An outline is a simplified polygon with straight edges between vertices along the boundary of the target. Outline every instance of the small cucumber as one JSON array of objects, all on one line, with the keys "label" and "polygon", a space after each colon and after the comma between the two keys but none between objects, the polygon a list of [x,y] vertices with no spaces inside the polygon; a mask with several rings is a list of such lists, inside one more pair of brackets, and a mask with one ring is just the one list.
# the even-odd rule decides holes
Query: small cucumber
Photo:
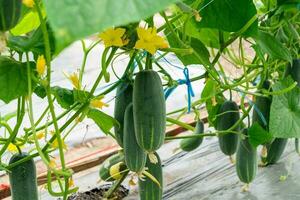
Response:
[{"label": "small cucumber", "polygon": [[22,1],[20,0],[0,0],[0,31],[7,31],[14,27],[17,24],[21,14]]},{"label": "small cucumber", "polygon": [[146,166],[148,169],[147,171],[153,176],[155,177],[160,184],[160,186],[147,177],[146,176],[144,180],[139,180],[139,190],[140,200],[161,200],[162,198],[163,190],[162,192],[163,183],[162,168],[161,161],[158,154],[156,153],[154,153],[158,160],[158,163],[154,164],[148,159],[150,158],[147,159]]},{"label": "small cucumber", "polygon": [[246,136],[244,139],[240,139],[240,141],[236,155],[236,171],[238,176],[241,181],[248,184],[249,183],[255,178],[258,166],[257,159],[257,149],[252,146],[249,142],[247,136],[247,129],[244,129],[243,132]]},{"label": "small cucumber", "polygon": [[133,87],[130,83],[126,82],[122,82],[117,89],[116,94],[114,112],[114,118],[119,122],[120,126],[118,127],[115,126],[114,129],[116,140],[121,147],[123,147],[123,134],[124,124],[124,116],[126,108],[131,102],[132,104],[132,99]]},{"label": "small cucumber", "polygon": [[267,145],[267,158],[266,156],[265,161],[266,165],[271,165],[277,163],[280,158],[282,155],[286,146],[288,139],[284,138],[275,138],[273,142],[272,143]]},{"label": "small cucumber", "polygon": [[[36,175],[36,167],[33,159],[31,159],[27,161],[20,164],[16,166],[11,169],[11,173],[9,173],[9,182],[10,180],[12,199],[15,200],[38,200],[37,178]],[[23,153],[21,154],[17,154],[13,155],[9,162],[9,164],[15,163],[16,162],[28,156],[27,154]]]},{"label": "small cucumber", "polygon": [[[183,151],[187,151],[188,152],[194,150],[200,146],[203,140],[203,137],[199,138],[190,138],[182,139],[180,143],[180,147]],[[196,125],[194,133],[195,135],[202,134],[204,131],[204,124],[199,118],[196,123]]]},{"label": "small cucumber", "polygon": [[123,142],[124,146],[124,150],[125,162],[129,170],[135,172],[140,172],[144,169],[146,162],[147,156],[146,152],[142,149],[141,149],[137,143],[134,128],[133,110],[133,106],[131,103],[126,109],[124,119],[124,140]]},{"label": "small cucumber", "polygon": [[111,167],[121,162],[124,162],[124,155],[122,153],[118,153],[118,154],[113,155],[106,159],[102,164],[100,168],[99,175],[101,179],[101,180],[109,182],[116,180],[112,177],[111,176],[110,171]]},{"label": "small cucumber", "polygon": [[[217,130],[222,131],[227,130],[233,126],[239,119],[239,109],[237,105],[234,101],[225,101],[221,106],[218,113],[217,120]],[[226,155],[233,155],[236,151],[238,143],[238,134],[230,133],[227,134],[222,136],[219,136],[219,145],[222,152]],[[232,130],[235,131],[239,131],[239,126]]]},{"label": "small cucumber", "polygon": [[[270,110],[272,101],[271,97],[266,97],[259,96],[255,97],[255,107],[253,111],[252,122],[254,123],[256,122],[262,127],[266,130],[268,131],[269,120],[270,116]],[[269,81],[264,81],[262,87],[264,89],[268,90],[271,86]]]}]

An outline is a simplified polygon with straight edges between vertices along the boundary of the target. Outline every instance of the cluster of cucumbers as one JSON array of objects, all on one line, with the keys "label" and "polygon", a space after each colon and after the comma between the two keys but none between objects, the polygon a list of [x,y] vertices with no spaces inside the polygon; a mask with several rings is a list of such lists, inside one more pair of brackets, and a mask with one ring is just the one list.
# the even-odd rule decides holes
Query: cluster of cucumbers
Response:
[{"label": "cluster of cucumbers", "polygon": [[166,116],[166,111],[164,94],[161,80],[157,72],[150,70],[142,70],[136,76],[133,85],[129,82],[122,82],[118,88],[115,103],[115,110],[114,115],[121,125],[115,128],[115,136],[118,143],[124,150],[120,153],[109,158],[102,165],[100,171],[100,179],[107,181],[113,181],[121,178],[122,173],[130,171],[140,175],[146,170],[157,180],[159,184],[147,177],[143,178],[139,178],[139,190],[141,200],[148,199],[153,199],[157,200],[162,199],[162,167],[160,158],[156,151],[163,145],[165,136]]}]

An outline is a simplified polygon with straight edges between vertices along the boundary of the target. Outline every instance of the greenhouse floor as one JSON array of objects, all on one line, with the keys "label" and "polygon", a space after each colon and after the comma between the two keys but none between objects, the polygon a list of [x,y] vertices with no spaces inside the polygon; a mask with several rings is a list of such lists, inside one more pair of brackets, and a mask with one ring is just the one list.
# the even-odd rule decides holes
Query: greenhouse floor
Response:
[{"label": "greenhouse floor", "polygon": [[[300,177],[299,171],[300,167],[300,157],[294,150],[294,141],[290,140],[288,147],[285,151],[283,156],[279,163],[275,165],[263,168],[259,168],[257,176],[253,183],[251,183],[249,192],[242,192],[243,183],[241,183],[236,175],[234,165],[220,152],[216,138],[212,139],[206,139],[203,143],[200,148],[192,152],[188,153],[178,151],[174,153],[174,150],[179,146],[177,141],[170,142],[162,147],[159,152],[163,161],[164,181],[165,188],[163,198],[167,200],[180,200],[184,199],[193,200],[206,200],[210,199],[215,200],[221,199],[226,200],[236,199],[261,200],[272,198],[272,200],[280,200],[284,199],[289,200],[300,199],[300,193],[299,191],[300,185],[299,181]],[[75,184],[79,186],[81,191],[89,190],[100,184],[98,173],[99,167],[96,167],[79,173],[75,175]],[[137,187],[130,188],[130,193],[126,200],[138,200]],[[48,196],[46,190],[42,195],[41,199],[55,199]],[[128,187],[128,180],[125,180],[124,185]]]}]

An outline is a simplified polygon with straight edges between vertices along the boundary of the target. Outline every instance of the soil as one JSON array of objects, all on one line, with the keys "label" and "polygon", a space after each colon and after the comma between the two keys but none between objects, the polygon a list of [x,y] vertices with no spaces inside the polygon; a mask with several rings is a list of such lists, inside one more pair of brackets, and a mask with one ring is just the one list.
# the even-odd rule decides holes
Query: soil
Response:
[{"label": "soil", "polygon": [[[98,200],[103,199],[103,195],[104,195],[106,191],[108,191],[111,186],[111,184],[106,184],[88,191],[84,192],[79,192],[70,196],[68,199],[69,200]],[[110,199],[115,200],[120,200],[127,196],[129,192],[129,190],[123,186],[120,186],[114,193]]]}]

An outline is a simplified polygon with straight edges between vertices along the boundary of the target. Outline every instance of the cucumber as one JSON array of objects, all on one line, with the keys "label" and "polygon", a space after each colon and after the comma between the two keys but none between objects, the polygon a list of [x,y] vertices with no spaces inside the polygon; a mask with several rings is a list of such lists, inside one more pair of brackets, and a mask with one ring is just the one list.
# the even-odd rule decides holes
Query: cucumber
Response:
[{"label": "cucumber", "polygon": [[135,172],[140,172],[144,169],[146,162],[147,156],[146,152],[142,149],[140,147],[137,143],[135,135],[134,127],[133,110],[133,106],[131,103],[126,109],[124,119],[124,141],[123,139],[124,146],[124,150],[125,162],[129,170]]},{"label": "cucumber", "polygon": [[[201,145],[202,141],[203,141],[203,137],[199,138],[188,138],[181,140],[180,144],[180,148],[184,151],[188,151],[187,152],[194,150]],[[194,133],[195,135],[200,134],[202,134],[204,131],[204,124],[199,118],[196,123],[196,125]]]},{"label": "cucumber", "polygon": [[239,143],[236,155],[236,171],[238,176],[241,181],[248,184],[248,183],[252,182],[256,175],[258,166],[257,155],[257,149],[252,146],[249,142],[248,138],[247,137],[247,129],[242,130],[245,136],[246,134],[246,138],[242,139],[240,139],[240,143]]},{"label": "cucumber", "polygon": [[101,180],[109,182],[116,180],[112,177],[111,178],[110,170],[112,166],[121,162],[124,162],[124,155],[122,153],[118,153],[118,154],[113,155],[106,159],[102,164],[100,168],[99,175],[101,179]]},{"label": "cucumber", "polygon": [[116,140],[118,144],[122,147],[123,147],[123,138],[124,120],[124,116],[126,108],[132,101],[133,86],[130,83],[126,82],[122,82],[117,89],[116,94],[114,112],[114,118],[119,122],[120,126],[118,127],[115,126],[114,129]]},{"label": "cucumber", "polygon": [[[264,97],[259,96],[255,97],[255,109],[253,110],[252,121],[253,123],[256,122],[262,127],[266,130],[268,131],[269,120],[270,116],[270,110],[272,101],[271,97]],[[264,81],[262,87],[262,88],[267,90],[271,87],[269,81]]]},{"label": "cucumber", "polygon": [[162,192],[163,183],[162,168],[161,161],[158,154],[156,153],[154,153],[158,160],[158,163],[154,164],[148,159],[150,158],[147,159],[146,166],[148,168],[148,172],[157,179],[157,180],[160,184],[160,186],[147,177],[146,176],[144,180],[141,180],[139,179],[138,185],[139,183],[139,190],[140,200],[161,200],[163,191]]},{"label": "cucumber", "polygon": [[145,70],[139,72],[136,76],[134,84],[133,93],[133,105],[134,121],[136,138],[138,143],[141,148],[150,153],[155,151],[161,147],[164,141],[165,136],[166,116],[166,110],[165,101],[162,84],[158,73],[152,70]]},{"label": "cucumber", "polygon": [[[237,105],[234,101],[225,101],[221,106],[218,113],[217,120],[217,130],[222,131],[226,130],[232,127],[239,119],[239,109]],[[238,143],[238,135],[233,133],[228,133],[228,134],[221,136],[219,136],[219,145],[221,150],[225,155],[229,155],[230,156],[234,154],[236,152]],[[239,130],[239,126],[232,130],[237,131]]]},{"label": "cucumber", "polygon": [[0,31],[7,31],[14,27],[17,24],[21,14],[21,10],[22,2],[21,0],[0,0]]},{"label": "cucumber", "polygon": [[[11,169],[11,173],[9,173],[9,182],[10,180],[12,199],[15,200],[38,200],[37,178],[36,175],[36,167],[33,159],[31,159],[27,161],[20,164],[16,166]],[[28,156],[27,154],[23,153],[21,154],[17,154],[13,155],[9,162],[9,164],[15,163],[16,162]]]},{"label": "cucumber", "polygon": [[288,65],[287,70],[286,68],[285,76],[291,75],[290,76],[294,79],[292,80],[296,81],[298,86],[300,86],[300,59],[294,59],[292,65]]},{"label": "cucumber", "polygon": [[287,143],[288,139],[286,138],[275,138],[273,142],[272,143],[267,145],[267,157],[265,159],[265,164],[267,165],[271,165],[277,163],[283,153]]}]

